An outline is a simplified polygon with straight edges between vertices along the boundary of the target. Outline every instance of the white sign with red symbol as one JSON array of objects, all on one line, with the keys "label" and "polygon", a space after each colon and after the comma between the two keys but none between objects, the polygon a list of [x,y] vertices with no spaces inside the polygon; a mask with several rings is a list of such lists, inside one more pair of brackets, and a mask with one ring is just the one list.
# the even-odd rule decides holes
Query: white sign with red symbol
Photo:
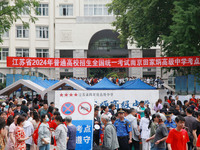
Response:
[{"label": "white sign with red symbol", "polygon": [[83,103],[79,104],[78,108],[78,112],[82,115],[86,115],[90,113],[92,109],[92,108],[91,104],[87,102],[81,102]]},{"label": "white sign with red symbol", "polygon": [[94,112],[94,98],[92,97],[81,97],[79,96],[77,91],[56,91],[55,94],[55,106],[59,109],[62,116],[62,117],[71,116],[73,120],[93,120]]}]

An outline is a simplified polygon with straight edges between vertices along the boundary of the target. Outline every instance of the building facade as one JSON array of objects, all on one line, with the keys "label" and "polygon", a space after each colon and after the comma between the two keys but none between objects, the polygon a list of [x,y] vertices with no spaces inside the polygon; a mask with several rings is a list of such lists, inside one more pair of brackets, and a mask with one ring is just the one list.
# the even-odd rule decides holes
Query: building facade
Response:
[{"label": "building facade", "polygon": [[[40,4],[37,9],[38,13],[36,16],[38,19],[35,24],[31,23],[29,29],[24,28],[21,22],[17,21],[12,27],[9,32],[4,34],[3,37],[4,42],[1,46],[0,69],[0,80],[5,78],[5,74],[29,74],[41,76],[47,78],[61,79],[65,76],[84,77],[88,76],[88,68],[10,68],[6,67],[6,56],[31,57],[79,58],[98,57],[110,56],[115,57],[128,57],[132,58],[143,57],[158,57],[161,55],[161,51],[159,47],[154,47],[149,50],[142,50],[133,45],[128,44],[123,48],[120,47],[120,42],[118,38],[118,33],[113,32],[114,27],[110,24],[115,20],[114,14],[109,14],[106,5],[112,0],[40,0]],[[127,72],[127,76],[146,77],[148,76],[153,77],[161,76],[161,68],[128,68]],[[26,21],[28,21],[28,17],[26,14],[22,14],[22,18]]]}]

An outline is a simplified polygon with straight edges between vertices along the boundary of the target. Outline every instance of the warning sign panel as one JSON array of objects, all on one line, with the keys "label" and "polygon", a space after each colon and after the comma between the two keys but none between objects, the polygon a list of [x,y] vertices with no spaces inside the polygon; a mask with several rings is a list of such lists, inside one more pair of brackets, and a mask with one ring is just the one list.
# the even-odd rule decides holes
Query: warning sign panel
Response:
[{"label": "warning sign panel", "polygon": [[82,115],[86,115],[90,113],[92,109],[92,108],[91,104],[87,102],[81,102],[83,103],[79,104],[78,108],[78,112]]},{"label": "warning sign panel", "polygon": [[73,103],[68,102],[64,104],[63,103],[61,110],[64,115],[70,115],[75,111],[75,107]]},{"label": "warning sign panel", "polygon": [[85,150],[92,150],[93,136],[93,130],[94,110],[94,99],[91,97],[83,97],[77,96],[77,91],[57,91],[55,92],[55,96],[56,102],[55,100],[55,105],[61,112],[62,117],[64,118],[68,115],[70,115],[71,116],[73,121],[72,122],[76,127],[77,128],[76,141],[76,149]]}]

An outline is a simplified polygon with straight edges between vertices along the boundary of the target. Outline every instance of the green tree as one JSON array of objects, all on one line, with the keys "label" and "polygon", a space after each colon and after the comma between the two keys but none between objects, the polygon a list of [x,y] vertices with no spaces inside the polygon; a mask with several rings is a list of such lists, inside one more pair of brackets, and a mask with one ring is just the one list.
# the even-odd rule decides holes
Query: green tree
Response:
[{"label": "green tree", "polygon": [[[120,33],[120,38],[123,43],[128,42],[136,44],[139,48],[147,49],[153,46],[159,45],[163,52],[164,56],[194,56],[200,55],[200,48],[199,50],[200,42],[200,6],[200,0],[186,0],[182,1],[178,0],[119,0],[113,0],[112,3],[108,4],[109,10],[111,12],[113,12],[116,17],[116,21],[114,21],[112,25],[116,27],[116,31]],[[167,68],[170,69],[177,70],[178,73],[187,74],[195,74],[199,71],[199,67],[179,67],[177,68]]]},{"label": "green tree", "polygon": [[[38,4],[37,0],[12,0],[10,4],[9,1],[10,0],[2,0],[4,1],[0,1],[0,42],[3,42],[2,37],[2,35],[6,32],[11,28],[12,24],[18,20],[21,20],[24,26],[28,28],[30,22],[32,22],[34,23],[37,19],[37,18],[33,16],[36,12],[36,9],[34,9],[38,6],[39,2]],[[29,15],[29,22],[28,22],[26,22],[22,19],[21,14],[24,13],[25,13]]]}]

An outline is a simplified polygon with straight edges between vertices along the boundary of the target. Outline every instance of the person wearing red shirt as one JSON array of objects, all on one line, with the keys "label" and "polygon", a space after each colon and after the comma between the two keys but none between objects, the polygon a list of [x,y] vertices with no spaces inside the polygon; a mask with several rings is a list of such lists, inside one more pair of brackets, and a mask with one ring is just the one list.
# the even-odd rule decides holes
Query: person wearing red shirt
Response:
[{"label": "person wearing red shirt", "polygon": [[170,130],[168,137],[166,141],[168,149],[169,150],[186,150],[188,149],[187,144],[188,141],[189,143],[189,137],[187,131],[184,129],[183,128],[185,125],[185,121],[184,117],[180,116],[177,116],[175,119],[175,120],[177,127],[174,129]]},{"label": "person wearing red shirt", "polygon": [[9,106],[7,116],[8,118],[10,115],[14,116],[14,113],[11,106],[10,108]]},{"label": "person wearing red shirt", "polygon": [[197,150],[200,150],[200,136],[199,134],[196,144]]},{"label": "person wearing red shirt", "polygon": [[56,112],[53,113],[52,122],[51,120],[50,128],[53,128],[55,130],[58,125],[57,125],[55,121],[55,117],[60,115],[60,113],[56,111]]},{"label": "person wearing red shirt", "polygon": [[197,103],[197,101],[195,97],[195,94],[192,94],[192,98],[189,100],[192,101],[195,103]]}]

